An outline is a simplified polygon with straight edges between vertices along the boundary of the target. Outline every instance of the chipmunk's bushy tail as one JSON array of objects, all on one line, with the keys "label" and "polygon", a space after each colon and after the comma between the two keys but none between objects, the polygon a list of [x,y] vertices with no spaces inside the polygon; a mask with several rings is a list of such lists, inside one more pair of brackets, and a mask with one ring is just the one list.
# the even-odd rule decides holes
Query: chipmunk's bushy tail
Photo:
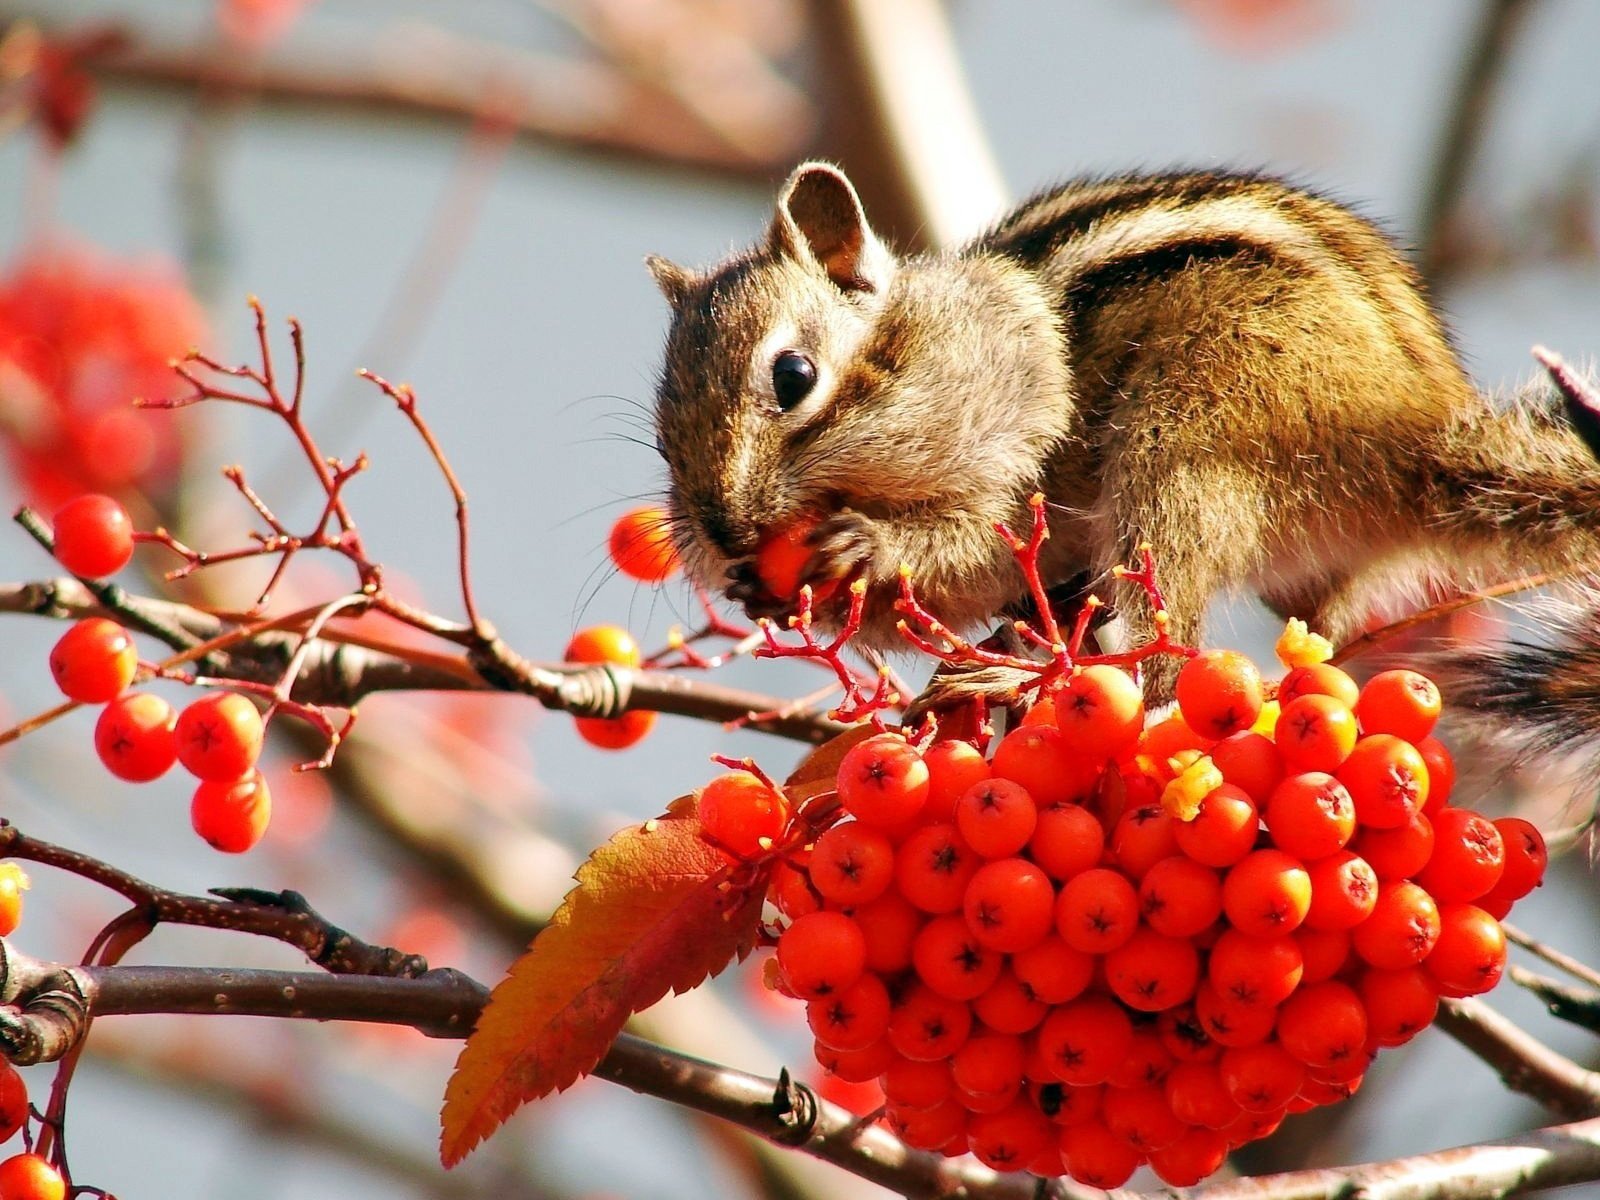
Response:
[{"label": "chipmunk's bushy tail", "polygon": [[1449,713],[1507,751],[1511,763],[1560,758],[1580,767],[1586,778],[1600,781],[1600,586],[1589,584],[1568,597],[1541,600],[1528,611],[1532,624],[1546,635],[1538,640],[1518,638],[1496,646],[1472,646],[1441,652],[1426,665],[1440,687]]}]

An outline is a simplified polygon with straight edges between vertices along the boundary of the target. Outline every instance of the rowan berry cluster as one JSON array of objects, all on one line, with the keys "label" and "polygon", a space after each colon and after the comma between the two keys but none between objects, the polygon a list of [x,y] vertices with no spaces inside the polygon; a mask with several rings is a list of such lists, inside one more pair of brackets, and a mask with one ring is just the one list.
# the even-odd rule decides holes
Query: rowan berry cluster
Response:
[{"label": "rowan berry cluster", "polygon": [[1140,690],[1126,670],[1104,663],[1073,670],[986,756],[970,741],[918,743],[901,732],[876,733],[852,747],[839,765],[832,816],[813,799],[792,822],[782,792],[747,770],[721,776],[701,792],[699,814],[708,836],[738,857],[779,856],[769,896],[788,923],[778,938],[774,986],[806,1003],[818,1061],[842,1079],[881,1083],[885,1120],[909,1145],[1110,1189],[1146,1162],[1170,1185],[1189,1186],[1216,1170],[1230,1149],[1271,1133],[1287,1115],[1350,1096],[1379,1049],[1402,1044],[1432,1022],[1441,996],[1469,996],[1494,986],[1506,962],[1499,917],[1541,880],[1546,851],[1537,829],[1516,817],[1493,821],[1447,803],[1454,775],[1449,753],[1430,734],[1441,709],[1437,688],[1415,671],[1386,671],[1361,687],[1297,638],[1279,647],[1292,667],[1270,701],[1260,673],[1242,654],[1216,650],[1193,657],[1178,677],[1178,711],[1147,727]]},{"label": "rowan berry cluster", "polygon": [[[191,822],[196,832],[217,850],[238,853],[252,848],[264,833],[272,814],[269,789],[256,764],[263,744],[264,724],[256,704],[238,691],[207,691],[180,711],[152,692],[128,690],[140,668],[137,649],[130,633],[116,621],[96,616],[78,621],[58,640],[48,659],[58,689],[73,702],[103,706],[93,736],[98,757],[113,775],[130,782],[154,781],[178,763],[199,780],[191,804]],[[55,556],[67,569],[84,578],[99,578],[117,573],[130,561],[134,543],[132,524],[122,504],[104,495],[84,495],[69,502],[54,515]]]}]

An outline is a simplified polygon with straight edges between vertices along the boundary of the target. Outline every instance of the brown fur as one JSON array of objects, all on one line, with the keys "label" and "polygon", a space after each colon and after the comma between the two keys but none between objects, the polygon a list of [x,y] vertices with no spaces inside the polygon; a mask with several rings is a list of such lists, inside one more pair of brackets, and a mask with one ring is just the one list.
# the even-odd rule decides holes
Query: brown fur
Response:
[{"label": "brown fur", "polygon": [[[988,233],[954,253],[895,260],[866,224],[853,188],[835,168],[807,163],[785,185],[766,243],[701,276],[654,265],[674,309],[657,415],[682,548],[694,574],[768,615],[785,607],[756,581],[748,559],[765,536],[806,512],[826,513],[805,574],[814,581],[859,574],[869,582],[869,640],[895,645],[892,602],[899,565],[910,564],[927,604],[955,627],[972,627],[1021,598],[1021,578],[992,523],[1026,521],[1025,497],[1042,488],[1055,510],[1045,567],[1053,584],[1088,572],[1096,587],[1144,541],[1154,546],[1176,638],[1198,643],[1206,603],[1220,589],[1250,588],[1281,614],[1302,617],[1337,642],[1355,632],[1376,589],[1397,574],[1444,573],[1463,579],[1525,567],[1552,567],[1599,555],[1600,470],[1563,423],[1523,405],[1500,412],[1471,387],[1411,268],[1373,227],[1344,208],[1263,177],[1205,174],[1122,178],[1073,183],[1033,198]],[[770,391],[771,357],[787,348],[808,353],[824,375],[815,397],[784,413]],[[1142,595],[1118,596],[1136,639],[1152,632]],[[1170,694],[1170,669],[1147,681],[1152,695]]]}]

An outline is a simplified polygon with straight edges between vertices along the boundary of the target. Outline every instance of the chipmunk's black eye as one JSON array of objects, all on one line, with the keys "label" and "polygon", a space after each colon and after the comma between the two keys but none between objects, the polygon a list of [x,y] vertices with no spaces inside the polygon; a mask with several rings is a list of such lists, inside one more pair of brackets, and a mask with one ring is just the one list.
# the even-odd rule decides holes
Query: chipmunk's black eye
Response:
[{"label": "chipmunk's black eye", "polygon": [[803,354],[793,351],[784,351],[775,358],[772,368],[772,377],[775,396],[780,407],[787,412],[798,404],[812,391],[817,381],[817,372],[815,364]]}]

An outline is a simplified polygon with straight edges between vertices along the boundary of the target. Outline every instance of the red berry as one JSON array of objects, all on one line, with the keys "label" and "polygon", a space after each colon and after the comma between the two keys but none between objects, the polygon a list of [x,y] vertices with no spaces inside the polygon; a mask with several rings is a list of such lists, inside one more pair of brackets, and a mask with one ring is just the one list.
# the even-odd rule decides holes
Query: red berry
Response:
[{"label": "red berry", "polygon": [[574,718],[574,726],[582,739],[600,749],[619,750],[628,748],[640,741],[651,732],[658,716],[654,710],[632,709],[614,718]]},{"label": "red berry", "polygon": [[8,936],[18,928],[22,916],[23,902],[22,892],[28,889],[30,884],[26,873],[16,863],[0,862],[0,937]]},{"label": "red berry", "polygon": [[238,692],[216,691],[203,695],[188,705],[177,717],[175,732],[178,761],[197,778],[213,782],[226,782],[239,779],[254,767],[262,746],[264,728],[259,709],[247,698]]},{"label": "red berry", "polygon": [[[616,626],[601,625],[580,630],[573,637],[564,654],[565,661],[594,664],[607,663],[636,668],[642,660],[637,642],[628,631]],[[603,749],[620,750],[632,746],[649,734],[657,720],[657,712],[634,708],[614,718],[575,718],[574,723],[579,735],[590,744]]]},{"label": "red berry", "polygon": [[216,850],[231,853],[242,853],[252,848],[264,833],[271,817],[271,797],[266,782],[259,771],[252,771],[247,777],[226,781],[202,781],[196,789],[191,805],[191,820],[195,832]]},{"label": "red berry", "polygon": [[1224,997],[1238,1004],[1272,1007],[1280,1003],[1299,987],[1304,967],[1303,955],[1297,942],[1291,936],[1252,937],[1236,930],[1226,930],[1212,947],[1207,966],[1208,981]]},{"label": "red berry", "polygon": [[999,1033],[1022,1034],[1033,1030],[1049,1012],[1049,1006],[1036,996],[1032,988],[1022,982],[1011,967],[1006,967],[1000,974],[990,988],[973,1000],[974,1014],[985,1026]]},{"label": "red berry", "polygon": [[0,1062],[0,1142],[8,1141],[20,1131],[26,1123],[29,1113],[29,1098],[25,1082],[14,1066],[8,1062]]},{"label": "red berry", "polygon": [[44,1158],[32,1153],[22,1153],[0,1162],[0,1200],[65,1200],[66,1185],[62,1177]]},{"label": "red berry", "polygon": [[1047,1005],[1059,1005],[1075,999],[1085,991],[1093,979],[1097,960],[1094,956],[1071,947],[1058,936],[1051,935],[1012,957],[1011,969],[1029,993]]},{"label": "red berry", "polygon": [[1200,976],[1199,954],[1191,940],[1164,936],[1149,929],[1139,929],[1122,945],[1106,955],[1105,965],[1107,985],[1121,1001],[1136,1011],[1157,1012],[1185,1001],[1193,995]]},{"label": "red berry", "polygon": [[926,919],[899,891],[891,888],[875,901],[854,908],[851,913],[862,931],[866,947],[866,964],[868,968],[885,976],[897,974],[911,965],[913,944]]},{"label": "red berry", "polygon": [[1210,749],[1209,756],[1226,783],[1242,789],[1259,808],[1265,806],[1273,791],[1284,777],[1284,766],[1274,743],[1262,734],[1244,729],[1225,738]]},{"label": "red berry", "polygon": [[1196,731],[1219,739],[1249,728],[1259,715],[1264,699],[1263,683],[1260,673],[1247,656],[1231,650],[1211,650],[1198,655],[1183,666],[1176,681],[1176,696],[1180,710],[1187,724]]},{"label": "red berry", "polygon": [[1432,857],[1435,843],[1434,829],[1430,818],[1420,811],[1404,826],[1385,829],[1361,828],[1350,848],[1369,863],[1379,879],[1388,880],[1409,878],[1418,874]]},{"label": "red berry", "polygon": [[1365,734],[1384,733],[1395,735],[1414,745],[1429,736],[1440,715],[1442,704],[1437,686],[1425,676],[1410,670],[1398,669],[1381,672],[1366,683],[1355,706],[1356,715]]},{"label": "red berry", "polygon": [[917,909],[934,914],[954,912],[962,907],[967,885],[982,861],[960,838],[953,824],[933,824],[920,829],[901,844],[896,854],[895,877],[897,888]]},{"label": "red berry", "polygon": [[1102,857],[1105,839],[1104,829],[1089,809],[1070,804],[1040,811],[1028,848],[1029,856],[1055,880],[1064,881],[1098,865]]},{"label": "red berry", "polygon": [[1410,743],[1392,735],[1380,733],[1361,738],[1335,774],[1353,798],[1359,823],[1371,828],[1397,828],[1406,824],[1426,804],[1429,788],[1427,769],[1422,757]]},{"label": "red berry", "polygon": [[638,643],[630,632],[618,626],[600,625],[583,629],[574,634],[563,655],[564,661],[589,664],[608,663],[636,668],[643,659]]},{"label": "red berry", "polygon": [[1209,1038],[1221,1048],[1251,1045],[1267,1040],[1273,1031],[1277,1010],[1271,1006],[1243,1004],[1218,991],[1210,982],[1206,981],[1198,985],[1193,1003],[1194,1015]]},{"label": "red berry", "polygon": [[968,928],[982,946],[1007,954],[1015,954],[1037,944],[1051,931],[1054,919],[1055,891],[1049,878],[1037,865],[1018,858],[1007,858],[991,862],[979,868],[968,884],[963,901],[964,916]]},{"label": "red berry", "polygon": [[1183,854],[1201,864],[1217,868],[1229,867],[1243,859],[1254,847],[1259,823],[1256,807],[1244,790],[1229,784],[1225,784],[1206,794],[1193,820],[1178,823],[1174,829],[1176,844]]},{"label": "red berry", "polygon": [[919,981],[907,989],[891,1013],[888,1035],[892,1045],[903,1057],[919,1061],[946,1061],[965,1043],[972,1029],[972,1011],[967,1003],[942,996]]},{"label": "red berry", "polygon": [[106,706],[96,723],[95,742],[97,754],[108,769],[119,778],[132,782],[147,782],[164,774],[178,758],[175,735],[176,714],[166,701],[150,693],[135,692],[123,695]]},{"label": "red berry", "polygon": [[1280,850],[1266,849],[1253,852],[1229,870],[1223,881],[1223,908],[1230,922],[1236,929],[1253,936],[1266,937],[1290,933],[1304,921],[1311,904],[1311,880],[1301,860]]},{"label": "red berry", "polygon": [[1487,819],[1470,810],[1446,807],[1433,815],[1434,851],[1426,866],[1415,879],[1440,903],[1473,901],[1486,894],[1499,882],[1505,867],[1505,846],[1500,830]]},{"label": "red berry", "polygon": [[1122,872],[1107,868],[1096,868],[1070,879],[1056,897],[1055,916],[1057,930],[1068,945],[1084,953],[1104,954],[1123,944],[1133,933],[1139,922],[1139,901],[1133,885]]},{"label": "red berry", "polygon": [[1139,887],[1140,912],[1145,922],[1158,933],[1175,938],[1191,938],[1210,927],[1222,912],[1223,898],[1222,884],[1217,872],[1183,856],[1173,856],[1155,864],[1141,879]]},{"label": "red berry", "polygon": [[1110,1131],[1101,1120],[1094,1118],[1063,1129],[1060,1141],[1061,1156],[1069,1174],[1078,1182],[1088,1186],[1107,1190],[1122,1187],[1141,1163],[1140,1155],[1120,1137]]},{"label": "red berry", "polygon": [[817,1040],[827,1047],[840,1051],[860,1051],[880,1041],[887,1032],[891,1007],[889,993],[881,978],[866,971],[851,985],[835,993],[810,1001],[807,1006],[807,1020]]},{"label": "red berry", "polygon": [[852,747],[841,761],[837,775],[838,798],[845,809],[863,823],[882,829],[894,829],[905,825],[923,810],[929,791],[929,771],[917,750],[898,734],[885,733],[870,737]]},{"label": "red berry", "polygon": [[[795,519],[772,534],[757,549],[754,560],[756,575],[772,595],[783,600],[794,600],[802,587],[802,574],[815,552],[810,538],[820,521],[814,516],[807,514]],[[826,599],[837,590],[842,580],[837,578],[814,581],[811,585],[815,599]]]},{"label": "red berry", "polygon": [[1307,866],[1311,890],[1311,903],[1306,915],[1305,926],[1321,931],[1339,931],[1351,929],[1366,919],[1372,912],[1379,894],[1380,880],[1366,861],[1350,851],[1340,851]]},{"label": "red berry", "polygon": [[1164,1182],[1173,1187],[1192,1187],[1221,1168],[1227,1156],[1229,1148],[1227,1140],[1218,1130],[1206,1128],[1190,1128],[1171,1145],[1150,1153],[1149,1166]]},{"label": "red berry", "polygon": [[1179,1061],[1169,1073],[1165,1085],[1166,1097],[1175,1114],[1191,1125],[1216,1130],[1236,1118],[1242,1109],[1224,1087],[1217,1064]]},{"label": "red berry", "polygon": [[1313,1068],[1330,1068],[1351,1060],[1358,1060],[1365,1070],[1365,1047],[1368,1035],[1368,1021],[1365,1007],[1355,990],[1341,982],[1327,981],[1302,987],[1282,1004],[1277,1013],[1277,1034],[1279,1042],[1293,1057]]},{"label": "red berry", "polygon": [[88,704],[106,703],[115,698],[131,683],[138,666],[137,650],[127,631],[117,622],[103,618],[87,618],[76,623],[60,638],[50,653],[49,664],[57,686],[69,699]]},{"label": "red berry", "polygon": [[113,498],[98,494],[86,494],[71,500],[54,514],[55,557],[74,575],[91,578],[105,577],[120,571],[131,559],[134,544],[132,523],[125,508]]},{"label": "red berry", "polygon": [[[711,780],[700,792],[697,813],[705,834],[742,860],[761,853],[763,838],[770,844],[780,836],[787,822],[788,810],[787,800],[752,772],[735,770]],[[886,888],[892,868],[892,852],[886,847],[877,893]],[[830,898],[817,870],[818,863],[814,853],[812,864],[812,882],[823,895]],[[832,881],[834,877],[824,868],[821,874]],[[860,899],[874,899],[875,894]]]},{"label": "red berry", "polygon": [[1377,901],[1370,916],[1352,930],[1352,944],[1356,953],[1368,963],[1381,969],[1394,970],[1418,964],[1429,954],[1438,938],[1440,930],[1439,913],[1433,897],[1417,884],[1406,880],[1381,884]]},{"label": "red berry", "polygon": [[1022,785],[1041,809],[1070,803],[1080,804],[1094,797],[1103,769],[1099,760],[1069,750],[1059,728],[1036,725],[1020,727],[1008,733],[996,746],[991,766],[994,775]]},{"label": "red berry", "polygon": [[1507,817],[1495,820],[1494,825],[1501,832],[1505,853],[1505,863],[1502,876],[1492,891],[1497,895],[1513,901],[1526,895],[1542,883],[1544,873],[1548,863],[1548,851],[1542,834],[1536,826],[1523,818]]},{"label": "red berry", "polygon": [[1288,776],[1274,791],[1262,816],[1275,845],[1281,850],[1307,862],[1324,857],[1343,848],[1356,830],[1356,810],[1348,791],[1332,776],[1317,771]]},{"label": "red berry", "polygon": [[1230,1096],[1249,1113],[1271,1113],[1285,1108],[1298,1093],[1306,1077],[1305,1067],[1278,1043],[1262,1042],[1250,1045],[1230,1047],[1225,1050],[1219,1063],[1221,1078]]},{"label": "red berry", "polygon": [[1023,1042],[1018,1036],[983,1032],[970,1037],[951,1059],[951,1075],[956,1087],[968,1093],[979,1095],[1014,1094],[1020,1088],[1024,1062]]},{"label": "red berry", "polygon": [[929,794],[923,812],[924,819],[931,822],[954,822],[957,803],[962,795],[979,782],[990,777],[989,763],[971,743],[954,740],[937,741],[924,752],[923,761],[929,772]]},{"label": "red berry", "polygon": [[1174,1114],[1160,1086],[1145,1085],[1125,1088],[1112,1087],[1107,1089],[1102,1100],[1102,1118],[1109,1129],[1142,1155],[1147,1155],[1174,1144],[1186,1131],[1188,1125]]},{"label": "red berry", "polygon": [[1423,808],[1424,813],[1431,815],[1438,808],[1443,806],[1451,793],[1456,776],[1454,761],[1448,749],[1435,737],[1429,737],[1416,744],[1416,748],[1423,759],[1427,769],[1429,780],[1428,797]]},{"label": "red berry", "polygon": [[1022,1098],[995,1112],[976,1115],[968,1122],[968,1145],[971,1153],[992,1170],[1006,1172],[1028,1169],[1046,1150],[1052,1150],[1057,1137],[1051,1123],[1031,1104]]},{"label": "red berry", "polygon": [[1368,1014],[1370,1038],[1376,1045],[1390,1047],[1401,1045],[1432,1023],[1439,1005],[1438,986],[1430,974],[1419,966],[1397,969],[1369,969],[1359,976],[1356,986]]},{"label": "red berry", "polygon": [[1335,698],[1315,693],[1308,693],[1284,705],[1275,726],[1274,739],[1288,769],[1295,772],[1314,771],[1335,772],[1349,755],[1357,742],[1357,723],[1352,710]]},{"label": "red berry", "polygon": [[1039,1051],[1058,1081],[1076,1086],[1089,1085],[1105,1081],[1122,1061],[1132,1043],[1133,1027],[1127,1012],[1110,998],[1100,995],[1090,995],[1057,1008],[1046,1018],[1038,1033]]},{"label": "red berry", "polygon": [[1071,754],[1102,762],[1120,756],[1136,742],[1144,724],[1143,692],[1126,671],[1108,664],[1094,664],[1075,671],[1054,696],[1056,724],[1062,736],[1062,744]]},{"label": "red berry", "polygon": [[[1313,926],[1308,915],[1308,921],[1291,935],[1301,950],[1304,962],[1302,985],[1320,982],[1334,977],[1344,970],[1351,952],[1351,937],[1346,929],[1321,929]],[[1315,894],[1316,876],[1313,870],[1313,913],[1316,908]],[[1372,886],[1372,899],[1376,899],[1377,886],[1375,880]]]},{"label": "red berry", "polygon": [[959,833],[977,853],[987,859],[1002,859],[1015,854],[1028,844],[1037,824],[1038,810],[1031,795],[1020,785],[1006,779],[991,778],[975,783],[956,804],[955,820]]},{"label": "red berry", "polygon": [[1507,957],[1506,939],[1501,924],[1485,911],[1471,904],[1454,903],[1442,905],[1439,912],[1440,930],[1438,939],[1423,965],[1438,984],[1441,994],[1457,997],[1475,995],[1488,991],[1497,984],[1505,968]]},{"label": "red berry", "polygon": [[677,571],[680,564],[671,537],[669,515],[658,507],[648,506],[635,509],[624,514],[614,523],[609,536],[609,551],[613,562],[623,574],[645,583],[660,583]]},{"label": "red berry", "polygon": [[1318,694],[1334,698],[1353,710],[1359,700],[1359,687],[1349,675],[1333,664],[1321,663],[1292,668],[1280,682],[1277,699],[1283,707],[1305,694]]},{"label": "red berry", "polygon": [[953,1000],[970,1001],[990,987],[998,977],[1003,965],[1002,954],[985,946],[974,936],[963,918],[953,914],[934,918],[917,934],[912,947],[913,965],[920,980],[937,994]]},{"label": "red berry", "polygon": [[779,937],[777,955],[780,970],[791,991],[800,998],[810,1000],[841,993],[859,979],[865,970],[866,946],[860,927],[847,915],[834,912],[816,912],[796,918]]},{"label": "red berry", "polygon": [[1180,852],[1175,831],[1179,823],[1161,805],[1144,805],[1126,811],[1116,823],[1111,836],[1111,850],[1116,862],[1132,880],[1138,881],[1157,863]]}]

